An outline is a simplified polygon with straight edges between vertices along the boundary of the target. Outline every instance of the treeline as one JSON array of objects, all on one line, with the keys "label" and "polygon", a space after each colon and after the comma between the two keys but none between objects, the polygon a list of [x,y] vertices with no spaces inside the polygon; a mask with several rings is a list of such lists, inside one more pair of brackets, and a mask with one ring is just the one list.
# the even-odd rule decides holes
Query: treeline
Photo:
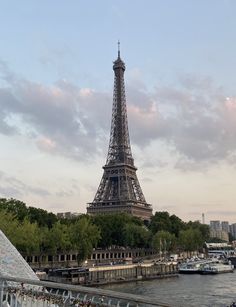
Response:
[{"label": "treeline", "polygon": [[23,202],[13,199],[1,199],[0,201],[0,228],[6,235],[18,250],[23,254],[29,255],[34,254],[55,254],[59,252],[64,252],[74,250],[78,250],[78,260],[79,262],[85,259],[97,245],[100,238],[100,230],[91,220],[86,214],[78,218],[69,220],[58,219],[56,215],[45,210],[32,207],[27,207]]},{"label": "treeline", "polygon": [[113,245],[135,248],[154,248],[157,252],[161,250],[169,251],[186,250],[190,251],[200,249],[209,237],[209,227],[198,222],[191,222],[185,223],[175,215],[171,215],[167,212],[156,212],[149,223],[144,223],[139,219],[123,213],[119,214],[99,215],[92,217],[85,214],[71,219],[60,219],[54,214],[42,209],[38,209],[34,207],[28,207],[23,202],[13,199],[8,199],[0,198],[0,228],[7,236],[20,252],[26,254],[53,254],[73,250],[78,250],[78,261],[84,260],[92,251],[94,247],[108,248]]}]

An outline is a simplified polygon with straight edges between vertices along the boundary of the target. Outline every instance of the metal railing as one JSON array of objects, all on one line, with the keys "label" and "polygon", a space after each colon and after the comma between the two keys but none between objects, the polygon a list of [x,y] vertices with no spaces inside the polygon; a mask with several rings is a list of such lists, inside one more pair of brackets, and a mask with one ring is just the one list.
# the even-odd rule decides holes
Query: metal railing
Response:
[{"label": "metal railing", "polygon": [[169,307],[170,305],[166,303],[158,301],[152,298],[143,296],[102,289],[71,285],[35,280],[5,276],[0,276],[0,307],[43,307],[54,306],[52,307],[73,306],[77,307],[82,306],[114,306],[121,307],[125,306],[129,307],[136,306],[148,306],[146,305]]}]

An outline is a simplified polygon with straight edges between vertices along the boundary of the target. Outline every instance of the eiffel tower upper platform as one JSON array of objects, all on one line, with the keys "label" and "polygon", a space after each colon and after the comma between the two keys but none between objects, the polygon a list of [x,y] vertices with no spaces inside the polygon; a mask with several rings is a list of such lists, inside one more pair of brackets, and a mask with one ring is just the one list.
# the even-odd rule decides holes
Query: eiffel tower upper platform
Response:
[{"label": "eiffel tower upper platform", "polygon": [[103,165],[104,172],[99,186],[93,202],[88,204],[87,211],[88,214],[100,214],[107,213],[124,212],[140,218],[144,220],[149,220],[152,214],[152,207],[146,201],[140,186],[136,173],[137,169],[134,165],[134,161],[132,155],[129,136],[127,113],[126,106],[125,87],[124,79],[125,65],[120,56],[119,43],[118,44],[118,57],[113,66],[114,74],[114,82],[113,103],[111,127],[110,139],[107,159],[105,167]]}]

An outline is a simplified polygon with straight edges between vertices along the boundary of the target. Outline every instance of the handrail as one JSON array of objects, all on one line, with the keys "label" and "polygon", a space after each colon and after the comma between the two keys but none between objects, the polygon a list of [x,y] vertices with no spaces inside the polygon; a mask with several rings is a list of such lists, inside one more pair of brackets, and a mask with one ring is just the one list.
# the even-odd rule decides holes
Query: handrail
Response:
[{"label": "handrail", "polygon": [[171,307],[168,303],[157,301],[152,298],[133,294],[117,292],[115,291],[88,287],[76,285],[71,285],[59,283],[45,281],[28,279],[26,278],[12,277],[4,275],[0,275],[0,282],[5,281],[17,282],[21,284],[26,284],[35,285],[47,288],[59,289],[74,292],[85,293],[89,295],[112,298],[115,299],[135,302],[137,304],[144,304],[148,305],[166,307]]}]

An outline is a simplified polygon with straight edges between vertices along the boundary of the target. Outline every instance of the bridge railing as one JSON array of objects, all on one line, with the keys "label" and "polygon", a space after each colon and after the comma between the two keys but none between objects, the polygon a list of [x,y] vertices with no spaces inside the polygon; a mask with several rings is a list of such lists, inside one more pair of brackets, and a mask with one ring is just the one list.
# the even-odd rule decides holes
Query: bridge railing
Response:
[{"label": "bridge railing", "polygon": [[136,306],[161,306],[166,307],[171,305],[158,301],[155,299],[148,297],[102,289],[79,286],[57,283],[21,278],[6,276],[0,276],[0,307],[44,307],[53,306],[51,307],[73,306],[77,307],[82,306],[86,307],[87,306],[93,307],[94,306],[114,306],[121,307],[125,306],[129,307]]}]

